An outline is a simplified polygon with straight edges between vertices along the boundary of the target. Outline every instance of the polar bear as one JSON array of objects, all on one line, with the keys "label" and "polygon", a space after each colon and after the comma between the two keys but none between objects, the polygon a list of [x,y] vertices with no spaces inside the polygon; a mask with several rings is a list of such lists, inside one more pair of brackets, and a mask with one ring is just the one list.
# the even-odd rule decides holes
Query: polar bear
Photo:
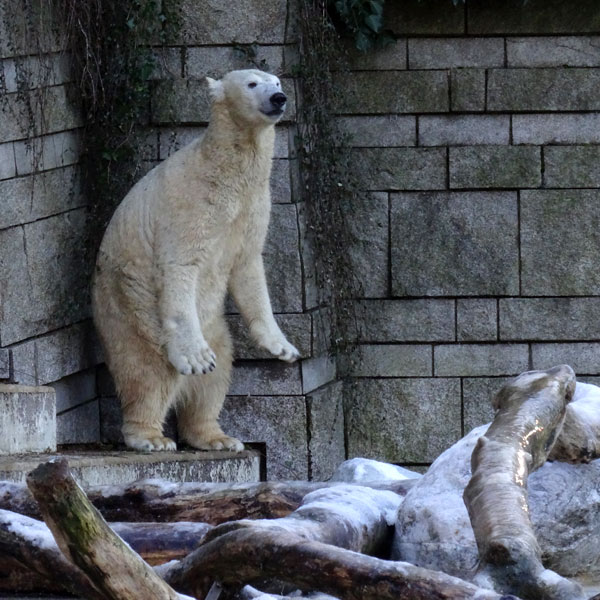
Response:
[{"label": "polar bear", "polygon": [[169,407],[175,403],[180,438],[195,448],[241,451],[244,444],[223,432],[217,421],[229,385],[232,360],[232,343],[224,317],[224,299],[229,289],[256,343],[284,361],[294,362],[300,353],[284,336],[273,317],[263,266],[262,254],[270,213],[269,181],[274,145],[274,126],[284,112],[287,99],[276,76],[257,70],[231,71],[220,80],[207,79],[211,104],[211,119],[205,135],[172,155],[142,178],[129,192],[112,217],[100,247],[94,275],[92,298],[94,319],[122,405],[124,440],[129,447],[142,450],[175,450],[175,442],[162,434],[163,422]]}]

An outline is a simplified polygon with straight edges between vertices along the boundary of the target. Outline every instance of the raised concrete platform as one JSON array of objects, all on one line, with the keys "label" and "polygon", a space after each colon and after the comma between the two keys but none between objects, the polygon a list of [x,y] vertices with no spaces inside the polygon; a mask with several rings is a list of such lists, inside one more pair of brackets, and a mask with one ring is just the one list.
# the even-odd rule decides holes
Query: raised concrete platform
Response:
[{"label": "raised concrete platform", "polygon": [[79,450],[39,454],[0,456],[0,480],[19,482],[25,482],[27,474],[41,463],[56,457],[63,457],[67,459],[74,476],[84,488],[97,485],[115,485],[131,483],[140,479],[157,478],[175,482],[252,482],[260,480],[260,458],[258,453],[249,450],[239,453],[219,451],[210,452],[194,451],[159,452],[147,453],[128,451]]}]

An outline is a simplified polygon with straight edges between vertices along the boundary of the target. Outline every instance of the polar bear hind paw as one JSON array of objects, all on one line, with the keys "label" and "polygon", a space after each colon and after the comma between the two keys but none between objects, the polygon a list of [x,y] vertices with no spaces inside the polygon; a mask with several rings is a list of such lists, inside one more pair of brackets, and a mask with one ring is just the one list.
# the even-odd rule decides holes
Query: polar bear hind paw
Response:
[{"label": "polar bear hind paw", "polygon": [[205,374],[213,371],[216,367],[216,356],[206,342],[196,344],[197,348],[170,348],[168,354],[169,361],[181,375],[190,375]]},{"label": "polar bear hind paw", "polygon": [[158,436],[146,437],[133,435],[125,436],[125,442],[128,447],[136,450],[149,452],[152,451],[175,451],[177,448],[176,443],[170,438],[163,436]]},{"label": "polar bear hind paw", "polygon": [[240,452],[244,450],[244,446],[242,442],[236,438],[228,436],[224,434],[220,434],[213,437],[207,438],[196,437],[196,438],[187,440],[190,445],[201,450],[229,450],[235,452]]}]

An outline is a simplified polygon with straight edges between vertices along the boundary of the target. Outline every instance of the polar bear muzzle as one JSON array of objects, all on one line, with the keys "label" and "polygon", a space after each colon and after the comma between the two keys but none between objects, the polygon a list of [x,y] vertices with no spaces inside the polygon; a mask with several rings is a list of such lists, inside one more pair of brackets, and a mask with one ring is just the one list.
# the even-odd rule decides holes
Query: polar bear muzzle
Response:
[{"label": "polar bear muzzle", "polygon": [[269,98],[270,103],[273,108],[268,112],[264,113],[270,116],[277,116],[283,114],[287,100],[287,98],[285,94],[281,92],[277,92]]}]

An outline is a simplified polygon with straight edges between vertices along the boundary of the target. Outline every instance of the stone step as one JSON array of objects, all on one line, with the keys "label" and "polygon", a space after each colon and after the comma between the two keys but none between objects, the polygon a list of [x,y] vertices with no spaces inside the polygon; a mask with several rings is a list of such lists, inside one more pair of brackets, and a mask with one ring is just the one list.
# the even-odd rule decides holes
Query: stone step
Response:
[{"label": "stone step", "polygon": [[173,482],[252,482],[260,480],[260,456],[256,451],[248,450],[238,453],[219,451],[170,451],[148,453],[131,451],[82,450],[78,449],[52,453],[0,456],[0,481],[25,482],[27,474],[41,463],[57,457],[63,457],[67,459],[74,476],[84,488],[99,485],[120,485],[130,483],[140,479],[155,478]]}]

